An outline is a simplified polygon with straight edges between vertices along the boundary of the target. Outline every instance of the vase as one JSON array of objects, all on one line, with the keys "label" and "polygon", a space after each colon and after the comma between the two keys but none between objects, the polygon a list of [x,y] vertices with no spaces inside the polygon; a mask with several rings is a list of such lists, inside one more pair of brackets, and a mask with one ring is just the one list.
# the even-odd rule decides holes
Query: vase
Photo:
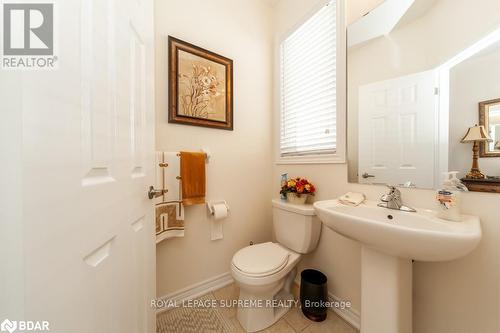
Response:
[{"label": "vase", "polygon": [[296,193],[287,193],[287,201],[293,204],[305,204],[309,195],[307,194],[303,194],[299,195]]}]

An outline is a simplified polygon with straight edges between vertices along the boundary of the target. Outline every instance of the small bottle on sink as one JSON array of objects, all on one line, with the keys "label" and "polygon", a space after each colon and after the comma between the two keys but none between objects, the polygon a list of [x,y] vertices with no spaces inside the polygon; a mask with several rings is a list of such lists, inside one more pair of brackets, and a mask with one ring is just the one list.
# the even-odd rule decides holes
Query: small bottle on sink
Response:
[{"label": "small bottle on sink", "polygon": [[457,177],[458,172],[455,171],[451,172],[444,172],[444,179],[442,188],[437,190],[436,197],[438,205],[438,210],[437,217],[446,220],[460,222],[461,220],[461,192],[467,191],[467,188],[460,181]]}]

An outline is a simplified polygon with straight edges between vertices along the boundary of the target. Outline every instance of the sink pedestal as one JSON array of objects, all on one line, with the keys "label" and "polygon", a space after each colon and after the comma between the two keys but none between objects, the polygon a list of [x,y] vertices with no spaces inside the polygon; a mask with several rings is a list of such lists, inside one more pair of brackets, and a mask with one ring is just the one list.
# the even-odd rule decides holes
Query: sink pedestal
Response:
[{"label": "sink pedestal", "polygon": [[361,333],[412,333],[412,263],[411,259],[402,259],[382,253],[362,245],[361,276]]}]

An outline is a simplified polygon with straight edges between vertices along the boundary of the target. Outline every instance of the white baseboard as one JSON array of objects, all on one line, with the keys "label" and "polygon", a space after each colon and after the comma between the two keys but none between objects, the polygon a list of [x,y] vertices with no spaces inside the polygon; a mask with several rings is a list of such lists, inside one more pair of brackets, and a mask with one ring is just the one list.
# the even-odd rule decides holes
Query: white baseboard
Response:
[{"label": "white baseboard", "polygon": [[[211,292],[222,288],[234,282],[230,272],[225,273],[192,285],[159,298],[163,301],[168,302],[175,302],[179,303],[184,301],[191,300]],[[164,308],[156,310],[159,313],[167,310],[170,308]]]},{"label": "white baseboard", "polygon": [[[350,324],[352,326],[358,330],[360,330],[360,313],[356,310],[351,307],[340,308],[334,307],[332,310],[340,317]],[[328,293],[329,301],[330,302],[340,302],[343,300],[342,299],[336,296],[331,293]]]}]

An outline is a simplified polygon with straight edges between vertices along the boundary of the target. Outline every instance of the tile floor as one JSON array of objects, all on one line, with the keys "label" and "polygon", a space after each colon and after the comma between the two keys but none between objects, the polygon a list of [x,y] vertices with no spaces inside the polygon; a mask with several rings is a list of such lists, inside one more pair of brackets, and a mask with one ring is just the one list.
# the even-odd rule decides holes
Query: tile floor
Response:
[{"label": "tile floor", "polygon": [[[328,316],[325,321],[318,323],[313,322],[309,320],[304,316],[299,308],[293,308],[280,320],[275,324],[261,332],[270,333],[295,333],[299,332],[306,333],[357,333],[358,331],[343,320],[332,311],[328,311]],[[217,300],[231,300],[238,299],[239,292],[238,287],[234,284],[232,284],[211,293]],[[221,308],[220,310],[225,318],[230,322],[233,333],[245,333],[238,321],[236,317],[236,308]],[[294,289],[294,295],[297,295],[297,289]]]}]

